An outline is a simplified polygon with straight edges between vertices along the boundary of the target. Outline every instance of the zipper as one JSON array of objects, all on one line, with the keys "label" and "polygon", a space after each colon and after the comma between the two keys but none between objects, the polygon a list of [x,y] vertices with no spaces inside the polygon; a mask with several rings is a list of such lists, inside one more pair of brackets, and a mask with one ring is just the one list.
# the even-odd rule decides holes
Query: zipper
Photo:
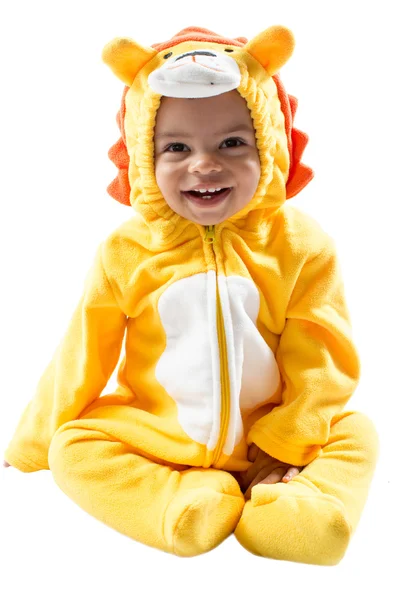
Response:
[{"label": "zipper", "polygon": [[215,225],[211,225],[213,226],[206,226],[205,228],[205,232],[204,241],[207,243],[213,243],[215,240]]},{"label": "zipper", "polygon": [[[221,455],[227,434],[230,414],[230,397],[229,376],[227,356],[226,339],[224,326],[222,309],[218,285],[218,275],[216,270],[217,322],[217,328],[220,362],[221,390],[221,421],[220,436],[214,454],[213,464],[216,465]],[[215,225],[210,226],[206,226],[204,240],[206,243],[213,244],[215,240]],[[215,255],[214,245],[212,247]]]}]

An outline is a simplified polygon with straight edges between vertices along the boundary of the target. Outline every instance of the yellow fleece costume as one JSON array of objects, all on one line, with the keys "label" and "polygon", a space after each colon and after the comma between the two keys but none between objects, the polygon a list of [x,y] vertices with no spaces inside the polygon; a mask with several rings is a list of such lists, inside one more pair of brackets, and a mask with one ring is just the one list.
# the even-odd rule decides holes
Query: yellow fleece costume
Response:
[{"label": "yellow fleece costume", "polygon": [[[192,556],[209,551],[232,533],[246,549],[263,557],[332,566],[341,560],[362,513],[377,460],[379,441],[373,422],[361,413],[343,410],[359,381],[359,359],[351,337],[351,327],[334,242],[313,219],[284,202],[309,182],[313,172],[299,162],[308,137],[291,127],[297,100],[286,94],[277,73],[291,55],[295,44],[290,30],[278,26],[267,29],[249,41],[244,37],[229,39],[202,28],[188,27],[166,42],[145,48],[130,39],[115,39],[104,48],[103,59],[126,85],[118,118],[122,137],[109,154],[121,171],[109,189],[111,195],[135,208],[136,214],[112,233],[99,247],[72,320],[19,423],[5,455],[7,462],[26,473],[50,468],[59,487],[87,512],[127,536],[153,547],[182,556]],[[246,101],[253,119],[262,173],[253,200],[234,216],[215,226],[206,227],[186,220],[171,209],[162,196],[155,180],[153,149],[155,119],[162,95],[177,97],[207,97],[236,89]],[[252,442],[279,462],[305,467],[291,482],[255,486],[247,503],[234,474],[253,466],[246,454]],[[114,394],[101,395],[119,359],[125,333],[125,354],[118,369],[118,386]]]}]

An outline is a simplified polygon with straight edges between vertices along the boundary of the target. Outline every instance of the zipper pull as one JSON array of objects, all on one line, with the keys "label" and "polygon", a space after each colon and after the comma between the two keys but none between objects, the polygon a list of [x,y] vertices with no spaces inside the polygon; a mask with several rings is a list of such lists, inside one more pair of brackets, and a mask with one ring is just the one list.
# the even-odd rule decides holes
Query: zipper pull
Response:
[{"label": "zipper pull", "polygon": [[207,226],[205,227],[206,231],[204,238],[204,241],[207,243],[213,243],[215,240],[215,225],[210,225],[212,226]]}]

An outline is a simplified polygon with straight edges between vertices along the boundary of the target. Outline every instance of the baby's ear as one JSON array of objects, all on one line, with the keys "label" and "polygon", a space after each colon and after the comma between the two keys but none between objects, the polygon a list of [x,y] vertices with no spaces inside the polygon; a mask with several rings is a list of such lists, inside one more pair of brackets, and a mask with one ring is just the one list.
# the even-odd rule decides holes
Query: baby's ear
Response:
[{"label": "baby's ear", "polygon": [[118,78],[130,87],[136,75],[143,66],[158,53],[154,48],[145,48],[133,40],[128,38],[115,38],[104,47],[102,53],[102,59],[111,69]]},{"label": "baby's ear", "polygon": [[291,31],[285,27],[277,25],[269,28],[257,35],[246,44],[243,49],[253,56],[268,72],[271,76],[278,72],[291,56],[295,46],[295,40]]}]

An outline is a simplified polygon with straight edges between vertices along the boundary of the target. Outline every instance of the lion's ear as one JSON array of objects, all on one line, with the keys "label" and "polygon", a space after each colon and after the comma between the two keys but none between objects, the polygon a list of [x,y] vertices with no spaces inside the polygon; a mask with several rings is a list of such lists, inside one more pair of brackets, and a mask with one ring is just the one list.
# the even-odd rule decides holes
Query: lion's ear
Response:
[{"label": "lion's ear", "polygon": [[128,38],[115,38],[104,47],[102,53],[102,59],[111,69],[117,77],[130,87],[137,73],[151,58],[157,54],[156,50],[152,48],[145,48],[133,40]]},{"label": "lion's ear", "polygon": [[295,46],[295,40],[291,31],[285,27],[277,25],[269,28],[257,35],[246,44],[243,49],[251,54],[268,72],[271,76],[278,72],[283,65],[288,61],[292,54]]}]

